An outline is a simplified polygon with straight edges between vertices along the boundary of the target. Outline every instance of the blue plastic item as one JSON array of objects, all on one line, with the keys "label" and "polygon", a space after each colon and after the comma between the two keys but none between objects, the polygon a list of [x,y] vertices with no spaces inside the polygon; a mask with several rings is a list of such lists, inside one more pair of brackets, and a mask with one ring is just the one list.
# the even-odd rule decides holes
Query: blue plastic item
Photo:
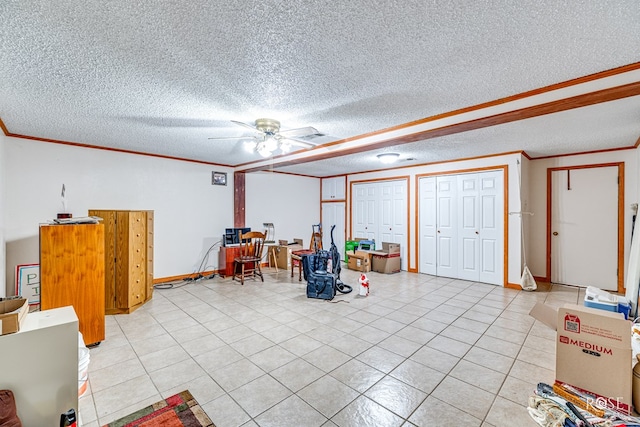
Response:
[{"label": "blue plastic item", "polygon": [[362,240],[358,241],[358,250],[375,250],[375,241],[373,240]]}]

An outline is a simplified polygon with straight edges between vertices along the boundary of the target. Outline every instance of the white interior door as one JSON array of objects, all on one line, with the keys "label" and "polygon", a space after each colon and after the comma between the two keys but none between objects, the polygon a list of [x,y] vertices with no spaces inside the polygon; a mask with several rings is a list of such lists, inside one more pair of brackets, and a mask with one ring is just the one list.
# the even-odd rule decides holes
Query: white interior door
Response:
[{"label": "white interior door", "polygon": [[457,256],[458,263],[457,267],[458,273],[456,277],[465,280],[477,281],[479,277],[479,238],[480,226],[479,201],[478,174],[474,173],[472,174],[466,174],[457,176],[457,190],[458,208],[456,214],[458,239]]},{"label": "white interior door", "polygon": [[419,272],[424,274],[437,275],[437,258],[436,254],[437,250],[436,193],[436,177],[422,177],[419,182],[420,202],[419,208],[420,210],[419,227],[420,231],[419,250],[420,261]]},{"label": "white interior door", "polygon": [[405,258],[407,239],[407,198],[406,181],[400,181],[380,182],[380,221],[378,235],[378,240],[376,240],[376,249],[382,249],[381,242],[391,242],[400,244],[402,269],[406,269],[406,256]]},{"label": "white interior door", "polygon": [[375,239],[377,232],[377,209],[378,205],[377,196],[377,187],[373,184],[359,184],[354,186],[354,203],[353,210],[354,214],[353,237],[371,240]]},{"label": "white interior door", "polygon": [[437,237],[437,275],[448,277],[457,278],[458,270],[456,261],[457,255],[457,224],[456,217],[457,205],[456,176],[443,176],[437,178],[436,185],[437,183],[437,229],[436,233]]},{"label": "white interior door", "polygon": [[602,289],[617,291],[618,285],[618,166],[610,166],[552,171],[551,200],[551,278],[551,282],[581,286],[594,286]]},{"label": "white interior door", "polygon": [[335,224],[335,228],[333,232],[334,242],[340,254],[340,259],[343,260],[345,255],[344,253],[345,247],[345,229],[346,225],[345,218],[345,202],[326,202],[322,204],[322,219],[321,219],[323,235],[323,247],[325,250],[329,250],[331,246],[331,227]]},{"label": "white interior door", "polygon": [[478,174],[479,196],[479,276],[478,281],[493,284],[502,284],[504,280],[504,184],[502,171],[493,171]]}]

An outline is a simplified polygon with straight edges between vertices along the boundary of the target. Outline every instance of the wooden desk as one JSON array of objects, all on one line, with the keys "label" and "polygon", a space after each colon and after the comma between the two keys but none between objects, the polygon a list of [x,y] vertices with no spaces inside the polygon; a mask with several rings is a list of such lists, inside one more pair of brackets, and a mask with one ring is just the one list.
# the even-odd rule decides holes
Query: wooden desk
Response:
[{"label": "wooden desk", "polygon": [[234,268],[234,259],[240,255],[240,245],[236,246],[225,246],[221,247],[219,253],[218,268],[218,272],[221,277],[233,276]]}]

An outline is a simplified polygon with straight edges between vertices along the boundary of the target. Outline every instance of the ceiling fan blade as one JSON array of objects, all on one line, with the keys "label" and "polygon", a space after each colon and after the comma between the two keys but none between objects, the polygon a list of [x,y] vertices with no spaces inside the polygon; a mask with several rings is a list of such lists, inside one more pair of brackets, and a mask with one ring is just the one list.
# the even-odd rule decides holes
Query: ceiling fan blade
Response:
[{"label": "ceiling fan blade", "polygon": [[302,128],[298,128],[280,131],[279,134],[286,138],[303,136],[319,134],[318,130],[312,127],[304,127]]},{"label": "ceiling fan blade", "polygon": [[232,120],[230,121],[236,124],[250,129],[254,131],[254,132],[258,132],[263,133],[254,126],[243,122]]},{"label": "ceiling fan blade", "polygon": [[315,144],[305,141],[293,138],[285,137],[280,138],[281,141],[285,141],[291,145],[293,146],[297,146],[306,148],[310,148],[315,146]]},{"label": "ceiling fan blade", "polygon": [[210,137],[207,139],[212,140],[235,140],[233,139],[240,140],[258,140],[258,138],[254,136],[231,136],[227,137]]}]

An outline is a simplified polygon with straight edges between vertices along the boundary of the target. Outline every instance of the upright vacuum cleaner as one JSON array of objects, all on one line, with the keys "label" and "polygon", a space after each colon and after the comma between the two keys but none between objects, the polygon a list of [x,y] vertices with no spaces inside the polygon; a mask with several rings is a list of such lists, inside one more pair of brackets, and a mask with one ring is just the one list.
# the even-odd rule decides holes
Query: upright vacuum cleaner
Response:
[{"label": "upright vacuum cleaner", "polygon": [[333,232],[336,225],[332,225],[330,233],[331,239],[330,254],[332,262],[332,271],[335,276],[336,274],[336,289],[340,292],[345,294],[352,292],[352,286],[348,285],[341,281],[340,277],[341,267],[341,259],[340,254],[334,242]]},{"label": "upright vacuum cleaner", "polygon": [[[329,251],[323,250],[319,250],[314,254],[303,255],[302,261],[304,277],[307,282],[307,297],[332,300],[335,295],[336,291],[343,293],[348,293],[352,291],[352,287],[343,283],[339,277],[341,268],[340,263],[340,255],[333,239],[333,232],[335,225],[331,227],[331,247]],[[328,264],[331,260],[331,265]]]}]

